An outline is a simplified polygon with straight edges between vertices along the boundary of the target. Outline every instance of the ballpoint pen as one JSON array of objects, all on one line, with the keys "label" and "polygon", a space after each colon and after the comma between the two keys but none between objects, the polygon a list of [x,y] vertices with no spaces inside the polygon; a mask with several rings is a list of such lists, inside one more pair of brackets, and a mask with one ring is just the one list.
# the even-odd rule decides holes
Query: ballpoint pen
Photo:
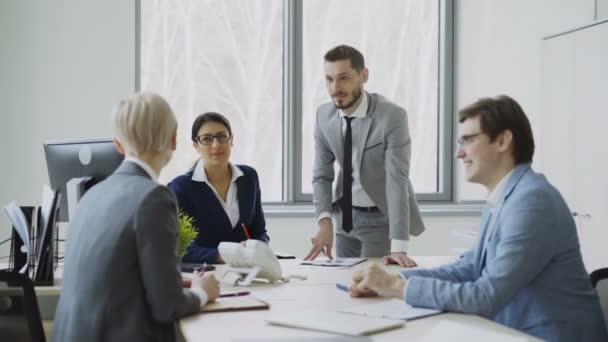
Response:
[{"label": "ballpoint pen", "polygon": [[247,240],[251,239],[251,238],[246,227],[244,223],[242,223],[242,227],[245,235],[247,239]]},{"label": "ballpoint pen", "polygon": [[222,294],[218,297],[224,298],[222,297],[228,297],[245,296],[250,294],[250,292],[248,291],[243,291],[241,292],[237,292]]},{"label": "ballpoint pen", "polygon": [[336,283],[336,288],[343,291],[348,292],[350,292],[350,286],[346,284],[342,283]]}]

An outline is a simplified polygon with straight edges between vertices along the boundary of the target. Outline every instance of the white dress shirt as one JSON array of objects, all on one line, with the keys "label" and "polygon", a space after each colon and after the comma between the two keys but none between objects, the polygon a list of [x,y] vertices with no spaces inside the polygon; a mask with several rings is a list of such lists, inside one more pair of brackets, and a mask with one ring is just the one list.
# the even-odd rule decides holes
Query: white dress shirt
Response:
[{"label": "white dress shirt", "polygon": [[238,203],[238,190],[235,183],[238,178],[244,175],[242,171],[232,163],[228,163],[232,171],[232,176],[228,191],[225,202],[217,191],[209,181],[204,168],[204,164],[203,160],[199,160],[194,169],[191,179],[194,181],[207,183],[207,184],[213,191],[229,219],[233,230],[239,222],[240,215],[240,211]]},{"label": "white dress shirt", "polygon": [[486,202],[491,208],[497,207],[496,206],[500,200],[500,198],[508,181],[515,168],[510,171],[504,176],[503,177],[488,196]]},{"label": "white dress shirt", "polygon": [[[360,207],[374,207],[376,205],[362,187],[360,175],[360,161],[358,158],[359,141],[364,138],[361,135],[361,120],[356,119],[351,121],[352,143],[352,163],[353,175],[352,192],[352,205]],[[366,118],[369,106],[367,93],[363,91],[361,102],[357,108],[350,116],[353,118]],[[391,252],[407,252],[409,240],[401,240],[391,239]],[[347,127],[344,118],[346,114],[342,109],[338,109],[338,115],[340,116],[342,135],[344,137]],[[327,212],[319,214],[318,221],[324,218],[331,218],[331,214]]]},{"label": "white dress shirt", "polygon": [[158,176],[155,172],[150,165],[140,159],[137,158],[132,156],[127,156],[126,158],[125,156],[125,161],[128,161],[133,163],[141,167],[149,176],[154,182],[157,182],[158,178]]},{"label": "white dress shirt", "polygon": [[[150,165],[138,158],[131,156],[126,156],[125,160],[133,163],[141,167],[149,176],[154,182],[157,182],[159,176],[155,172]],[[206,304],[208,300],[208,296],[204,290],[196,285],[198,284],[193,284],[190,289],[195,295],[197,295],[202,305]]]}]

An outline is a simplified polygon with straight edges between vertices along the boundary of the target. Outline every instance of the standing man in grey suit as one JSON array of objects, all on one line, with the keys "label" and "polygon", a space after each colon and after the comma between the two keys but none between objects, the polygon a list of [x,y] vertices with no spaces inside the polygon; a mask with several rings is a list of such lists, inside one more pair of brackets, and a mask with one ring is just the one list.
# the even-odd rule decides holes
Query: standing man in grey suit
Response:
[{"label": "standing man in grey suit", "polygon": [[112,175],[85,194],[70,225],[65,255],[62,290],[57,309],[53,330],[53,341],[61,342],[78,341],[171,341],[175,339],[174,320],[186,315],[199,312],[201,305],[218,298],[220,286],[214,277],[193,273],[191,290],[182,288],[176,245],[178,220],[176,199],[171,190],[157,183],[157,177],[161,170],[169,161],[176,146],[177,121],[167,102],[157,94],[141,93],[122,100],[114,112],[115,140],[118,149],[127,156],[124,161]]},{"label": "standing man in grey suit", "polygon": [[[384,257],[384,263],[394,263],[406,267],[412,267],[417,265],[407,254],[410,233],[417,236],[425,230],[409,177],[411,145],[406,111],[382,96],[365,92],[363,88],[369,73],[364,63],[364,56],[352,46],[340,45],[327,52],[324,57],[326,86],[333,101],[322,105],[317,109],[315,129],[315,156],[313,170],[313,200],[319,227],[318,231],[312,238],[312,247],[305,259],[310,260],[323,253],[331,257],[334,235],[332,216],[336,223],[336,248],[338,257]],[[340,165],[338,173],[334,178],[334,161]]]}]

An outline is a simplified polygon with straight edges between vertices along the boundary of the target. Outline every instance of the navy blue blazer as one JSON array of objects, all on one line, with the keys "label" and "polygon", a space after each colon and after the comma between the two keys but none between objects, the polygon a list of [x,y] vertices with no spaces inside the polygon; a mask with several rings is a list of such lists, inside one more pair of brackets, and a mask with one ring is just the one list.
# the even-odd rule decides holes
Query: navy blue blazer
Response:
[{"label": "navy blue blazer", "polygon": [[218,246],[221,241],[240,242],[247,239],[241,225],[244,223],[251,238],[263,241],[267,243],[270,239],[266,232],[264,215],[262,209],[258,175],[252,167],[241,165],[235,165],[243,172],[243,176],[236,179],[237,192],[240,217],[236,227],[232,227],[231,223],[228,217],[212,189],[208,184],[192,180],[193,170],[175,178],[168,185],[176,195],[179,206],[183,212],[193,217],[195,227],[198,231],[198,236],[188,248],[187,253],[181,261],[185,262],[202,263],[216,263],[218,255]]}]

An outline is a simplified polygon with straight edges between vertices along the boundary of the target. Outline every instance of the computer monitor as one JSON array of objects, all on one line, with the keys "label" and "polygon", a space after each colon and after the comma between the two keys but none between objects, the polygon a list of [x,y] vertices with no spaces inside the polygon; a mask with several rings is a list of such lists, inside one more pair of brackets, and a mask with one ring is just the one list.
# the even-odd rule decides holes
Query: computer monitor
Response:
[{"label": "computer monitor", "polygon": [[92,186],[107,177],[115,171],[124,159],[123,155],[119,153],[111,139],[88,139],[84,140],[68,140],[48,141],[44,143],[44,149],[51,187],[61,193],[61,201],[59,205],[59,214],[58,221],[67,222],[71,214],[68,208],[68,195],[66,189],[66,183],[72,179],[83,177],[92,177],[91,181],[87,182],[85,191]]}]

